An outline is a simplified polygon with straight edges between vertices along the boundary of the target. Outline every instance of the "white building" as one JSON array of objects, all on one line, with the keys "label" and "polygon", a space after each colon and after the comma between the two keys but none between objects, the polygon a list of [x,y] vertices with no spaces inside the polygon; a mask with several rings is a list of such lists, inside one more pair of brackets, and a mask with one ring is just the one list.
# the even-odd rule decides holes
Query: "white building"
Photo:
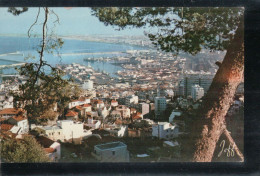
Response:
[{"label": "white building", "polygon": [[9,123],[18,127],[19,129],[19,134],[27,133],[29,131],[29,127],[27,118],[26,118],[22,116],[14,116],[8,119],[8,121]]},{"label": "white building", "polygon": [[6,93],[2,92],[0,92],[0,110],[8,108],[13,108],[13,96],[6,95]]},{"label": "white building", "polygon": [[178,136],[179,132],[179,129],[177,125],[171,125],[170,123],[166,122],[158,122],[158,124],[154,124],[152,127],[152,136],[157,137],[160,139],[171,139]]},{"label": "white building", "polygon": [[70,140],[74,138],[79,138],[83,137],[83,123],[79,122],[74,122],[71,120],[59,120],[61,121],[57,121],[57,126],[62,128],[63,130],[64,140],[67,141],[65,140]]},{"label": "white building", "polygon": [[100,117],[101,115],[104,120],[109,114],[110,112],[110,110],[105,107],[103,108],[98,109],[98,111],[100,115]]},{"label": "white building", "polygon": [[107,143],[94,146],[94,153],[91,154],[98,160],[102,162],[129,162],[129,150],[128,152],[127,147],[124,143],[120,142],[110,142],[112,143]]},{"label": "white building", "polygon": [[82,97],[78,100],[74,100],[71,102],[70,102],[68,106],[69,106],[69,110],[70,109],[74,107],[79,106],[86,104],[90,104],[90,100],[91,99]]},{"label": "white building", "polygon": [[79,143],[81,142],[81,138],[88,135],[89,135],[86,130],[85,132],[83,128],[83,123],[79,122],[74,122],[71,120],[59,120],[61,121],[57,121],[57,125],[53,126],[47,126],[39,127],[44,130],[45,135],[49,138],[55,141],[60,140],[63,142],[72,142]]},{"label": "white building", "polygon": [[61,157],[61,150],[60,143],[54,141],[50,139],[43,136],[38,136],[36,139],[38,143],[40,143],[44,149],[51,161],[57,162]]},{"label": "white building", "polygon": [[128,96],[125,98],[125,105],[129,107],[131,103],[132,104],[137,104],[138,102],[138,96],[132,95]]},{"label": "white building", "polygon": [[122,118],[130,118],[130,110],[127,106],[121,105],[120,105],[116,107],[116,111],[119,111],[121,115]]},{"label": "white building", "polygon": [[93,120],[92,116],[91,118],[90,116],[88,119],[88,122],[84,124],[87,126],[93,129],[98,129],[101,125],[101,121],[99,120]]},{"label": "white building", "polygon": [[156,118],[160,118],[160,117],[164,112],[166,109],[166,98],[164,97],[155,97],[154,102],[155,100],[155,112]]},{"label": "white building", "polygon": [[200,99],[204,96],[204,89],[198,85],[196,84],[197,85],[193,85],[192,88],[191,95],[193,100],[196,101]]},{"label": "white building", "polygon": [[169,123],[171,123],[174,119],[176,116],[180,116],[181,114],[181,112],[175,110],[174,109],[169,117]]},{"label": "white building", "polygon": [[145,103],[141,103],[131,106],[135,108],[138,110],[138,111],[142,113],[142,115],[145,115],[149,113],[150,109],[149,104]]},{"label": "white building", "polygon": [[118,102],[116,100],[112,100],[111,102],[111,106],[114,107],[118,106]]},{"label": "white building", "polygon": [[123,137],[127,135],[127,132],[128,126],[120,126],[120,127],[112,129],[106,129],[106,131],[110,132],[110,134],[116,137]]}]

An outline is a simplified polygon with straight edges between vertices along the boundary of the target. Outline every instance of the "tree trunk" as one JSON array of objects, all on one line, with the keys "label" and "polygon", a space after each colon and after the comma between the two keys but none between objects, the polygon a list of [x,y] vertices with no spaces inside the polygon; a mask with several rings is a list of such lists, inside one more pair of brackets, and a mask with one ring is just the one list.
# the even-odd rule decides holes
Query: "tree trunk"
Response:
[{"label": "tree trunk", "polygon": [[228,110],[233,101],[236,89],[239,84],[243,79],[244,71],[244,29],[243,17],[237,29],[233,40],[227,50],[226,54],[222,63],[214,78],[212,83],[207,94],[205,95],[202,106],[198,112],[200,112],[199,118],[195,120],[197,127],[193,128],[191,134],[194,135],[195,145],[195,150],[193,156],[193,161],[198,162],[211,162],[212,160],[215,149],[220,136],[222,134],[225,122],[225,117]]}]

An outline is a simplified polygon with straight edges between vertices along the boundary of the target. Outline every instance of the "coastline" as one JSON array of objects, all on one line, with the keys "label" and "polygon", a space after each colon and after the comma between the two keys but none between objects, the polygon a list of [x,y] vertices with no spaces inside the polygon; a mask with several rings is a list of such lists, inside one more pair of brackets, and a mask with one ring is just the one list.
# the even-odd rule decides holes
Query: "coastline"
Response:
[{"label": "coastline", "polygon": [[[117,42],[113,41],[109,41],[109,39],[109,37],[107,36],[104,36],[104,38],[99,38],[94,36],[96,35],[84,36],[65,36],[59,35],[61,36],[56,36],[58,37],[67,40],[73,40],[84,41],[100,43],[116,44],[121,45],[126,45],[136,47],[143,47],[145,49],[154,49],[153,47],[145,45],[145,46],[142,45],[126,43],[121,41]],[[26,34],[0,34],[0,37],[18,37],[29,38]],[[29,37],[32,38],[41,38],[41,35],[37,34],[36,35],[35,37]],[[135,36],[123,36],[126,37],[137,37]]]}]

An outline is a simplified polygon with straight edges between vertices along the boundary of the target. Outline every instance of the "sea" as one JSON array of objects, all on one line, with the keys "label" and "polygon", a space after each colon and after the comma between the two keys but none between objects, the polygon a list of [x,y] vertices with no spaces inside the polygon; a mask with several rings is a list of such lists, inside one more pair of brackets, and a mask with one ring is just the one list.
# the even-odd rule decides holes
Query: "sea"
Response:
[{"label": "sea", "polygon": [[[58,50],[59,55],[55,52],[52,54],[44,53],[44,60],[53,66],[57,64],[68,64],[77,63],[83,65],[90,65],[94,69],[99,71],[103,71],[110,74],[111,76],[116,77],[116,72],[123,69],[119,65],[113,64],[114,61],[105,62],[97,61],[85,61],[84,58],[112,57],[120,56],[124,56],[127,50],[147,50],[147,48],[145,47],[131,45],[99,42],[71,39],[63,39],[64,43],[61,49]],[[39,47],[41,40],[40,38],[34,38],[11,36],[0,36],[0,65],[8,65],[18,63],[33,62],[37,62],[37,59],[27,58],[28,56],[32,56],[39,57],[37,50]],[[13,68],[6,69],[2,69],[2,74],[14,74],[18,72]]]}]

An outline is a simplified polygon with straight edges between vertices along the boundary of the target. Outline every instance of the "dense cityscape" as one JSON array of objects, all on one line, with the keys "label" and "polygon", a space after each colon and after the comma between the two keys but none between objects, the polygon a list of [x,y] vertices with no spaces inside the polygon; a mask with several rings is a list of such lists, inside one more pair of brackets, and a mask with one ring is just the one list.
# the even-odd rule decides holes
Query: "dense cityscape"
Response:
[{"label": "dense cityscape", "polygon": [[[75,81],[70,83],[80,88],[80,96],[76,99],[72,97],[63,112],[58,112],[58,102],[50,111],[54,117],[40,124],[36,123],[32,124],[30,131],[26,112],[21,108],[15,108],[15,103],[10,91],[18,91],[19,86],[24,84],[28,78],[17,74],[2,75],[2,80],[0,88],[0,139],[14,138],[22,140],[25,136],[32,135],[42,147],[49,159],[54,162],[112,162],[147,161],[151,162],[160,161],[185,161],[185,157],[182,153],[185,141],[185,137],[190,135],[189,126],[195,116],[195,112],[201,104],[218,69],[217,62],[221,62],[226,52],[212,52],[205,50],[194,56],[183,53],[175,55],[153,49],[150,43],[144,39],[138,41],[129,37],[129,41],[126,37],[122,39],[125,43],[133,45],[148,46],[147,50],[127,50],[123,56],[97,57],[85,57],[85,66],[78,63],[66,64],[57,64],[56,67],[64,71],[65,75]],[[243,133],[244,83],[242,82],[237,89],[233,104],[230,108],[226,116],[227,127],[239,147],[243,152]],[[101,64],[107,62],[119,66],[123,69],[116,72],[115,77],[103,70],[96,70],[90,65],[94,62]],[[93,38],[97,41],[116,42],[110,38]],[[121,43],[117,37],[115,40]],[[3,158],[1,162],[5,162]]]}]

